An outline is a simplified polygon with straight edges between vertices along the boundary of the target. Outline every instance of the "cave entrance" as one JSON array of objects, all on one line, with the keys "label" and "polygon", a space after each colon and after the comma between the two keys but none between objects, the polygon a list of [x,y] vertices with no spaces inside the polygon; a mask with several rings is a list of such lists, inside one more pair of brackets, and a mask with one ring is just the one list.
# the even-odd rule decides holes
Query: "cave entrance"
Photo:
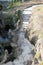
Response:
[{"label": "cave entrance", "polygon": [[5,29],[7,32],[10,28],[10,25],[5,25]]},{"label": "cave entrance", "polygon": [[0,12],[3,8],[3,7],[0,3]]},{"label": "cave entrance", "polygon": [[7,49],[9,54],[11,53],[13,48],[10,46],[6,46],[5,45],[4,50]]},{"label": "cave entrance", "polygon": [[0,24],[2,24],[2,19],[0,19]]}]

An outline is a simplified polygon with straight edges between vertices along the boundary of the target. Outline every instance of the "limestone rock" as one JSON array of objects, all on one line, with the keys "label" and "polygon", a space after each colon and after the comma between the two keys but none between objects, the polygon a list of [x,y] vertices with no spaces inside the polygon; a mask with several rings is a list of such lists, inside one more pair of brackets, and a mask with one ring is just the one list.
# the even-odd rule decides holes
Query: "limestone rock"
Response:
[{"label": "limestone rock", "polygon": [[30,18],[30,22],[29,20],[30,23],[28,29],[29,29],[28,36],[29,40],[34,44],[35,44],[35,56],[33,57],[38,58],[36,59],[38,60],[34,59],[34,65],[36,64],[37,65],[37,64],[42,65],[42,63],[39,63],[43,61],[43,5],[39,5],[39,6],[33,8],[31,17]]},{"label": "limestone rock", "polygon": [[[41,5],[33,8],[33,10],[32,10],[32,15],[31,14],[30,21],[29,20],[30,24],[29,24],[29,31],[30,32],[28,36],[31,42],[32,41],[36,43],[35,41],[36,41],[38,38],[43,37],[43,5]],[[35,40],[35,41],[34,41]]]}]

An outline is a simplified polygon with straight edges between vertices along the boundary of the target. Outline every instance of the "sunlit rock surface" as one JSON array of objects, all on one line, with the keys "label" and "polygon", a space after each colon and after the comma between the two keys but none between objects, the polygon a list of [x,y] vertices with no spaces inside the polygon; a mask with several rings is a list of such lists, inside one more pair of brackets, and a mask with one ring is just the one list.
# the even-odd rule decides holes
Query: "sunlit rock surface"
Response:
[{"label": "sunlit rock surface", "polygon": [[[36,65],[39,64],[39,65],[43,65],[42,62],[43,61],[43,51],[42,51],[43,50],[43,5],[39,5],[39,6],[35,7],[32,9],[32,14],[30,20],[29,28],[28,29],[29,29],[29,32],[28,33],[30,34],[28,36],[30,41],[35,45],[35,52],[36,53],[34,57],[34,65],[36,64]],[[29,32],[30,32],[30,33]]]},{"label": "sunlit rock surface", "polygon": [[[29,22],[30,22],[29,26],[30,30],[30,37],[29,35],[30,40],[33,38],[38,37],[39,38],[41,34],[42,36],[43,32],[43,14],[42,16],[43,12],[43,5],[39,5],[41,6],[34,7],[32,11],[32,15]],[[40,35],[39,36],[39,34],[40,34]]]}]

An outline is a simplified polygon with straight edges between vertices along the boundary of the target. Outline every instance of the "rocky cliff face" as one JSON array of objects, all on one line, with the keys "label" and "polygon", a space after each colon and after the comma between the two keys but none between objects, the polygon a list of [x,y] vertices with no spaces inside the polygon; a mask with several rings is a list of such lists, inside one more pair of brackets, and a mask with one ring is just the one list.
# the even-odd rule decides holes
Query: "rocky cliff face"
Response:
[{"label": "rocky cliff face", "polygon": [[6,8],[10,1],[4,0],[0,0],[0,5],[2,5],[3,9],[7,9]]},{"label": "rocky cliff face", "polygon": [[[43,5],[38,5],[37,7],[32,8],[32,14],[31,14],[30,20],[29,20],[28,26],[25,27],[25,25],[27,25],[24,21],[22,24],[19,24],[20,25],[20,28],[18,27],[18,23],[19,21],[16,22],[17,23],[16,26],[17,27],[16,30],[9,30],[9,31],[12,34],[13,37],[12,40],[13,42],[11,42],[11,45],[13,47],[13,50],[12,50],[14,54],[12,55],[12,52],[11,55],[9,55],[11,57],[7,58],[7,63],[5,64],[5,63],[3,63],[3,61],[5,61],[6,60],[6,57],[8,54],[7,51],[5,50],[5,56],[2,62],[3,64],[2,65],[43,65]],[[13,59],[13,61],[12,60],[13,55],[14,55],[14,57],[16,57],[15,59]],[[27,34],[28,39],[25,36]],[[24,30],[24,28],[26,29]],[[34,44],[33,46],[32,44]],[[31,43],[33,43],[31,44]],[[35,45],[35,47],[34,46]],[[23,25],[24,24],[24,25]],[[18,29],[19,28],[19,29]],[[25,33],[26,32],[26,33]],[[29,40],[28,40],[29,39]],[[1,64],[0,65],[1,65]]]},{"label": "rocky cliff face", "polygon": [[[2,17],[0,19],[1,22],[4,23],[2,26],[4,25],[4,27],[2,28],[1,30],[3,30],[3,28],[7,29],[7,28],[5,28],[5,27],[9,27],[10,26],[10,27],[13,27],[14,29],[9,28],[8,32],[5,33],[8,33],[8,35],[10,35],[10,37],[13,37],[9,39],[11,40],[10,46],[12,47],[9,49],[9,51],[8,51],[8,48],[4,50],[4,56],[2,56],[2,57],[0,56],[1,58],[3,58],[0,63],[2,63],[0,65],[2,64],[2,65],[28,65],[28,64],[31,65],[32,64],[32,60],[33,60],[33,54],[32,51],[34,47],[34,45],[33,45],[28,41],[28,39],[25,38],[25,30],[27,29],[27,26],[25,27],[25,25],[27,25],[27,24],[24,24],[25,22],[24,23],[21,23],[21,21],[18,19],[18,17],[17,18],[15,17],[15,18],[12,18],[12,15],[10,16],[8,14],[5,15],[3,12],[3,18]],[[10,26],[11,25],[14,24],[14,27],[13,26]],[[11,53],[9,54],[9,51],[11,51]],[[25,27],[25,30],[24,30],[24,27]],[[17,19],[15,20],[15,18]],[[2,33],[4,33],[4,31]],[[8,43],[6,44],[7,45]],[[13,22],[11,23],[11,22]],[[24,24],[24,26],[23,25]],[[1,37],[0,38],[1,39]],[[11,49],[11,48],[13,48]],[[20,11],[19,11],[20,12]],[[13,19],[13,20],[12,20]],[[7,26],[6,25],[7,25]],[[9,25],[9,26],[8,25]],[[0,26],[1,27],[1,26]],[[5,38],[6,39],[6,38]],[[4,41],[5,42],[5,41]],[[4,45],[4,44],[3,44]],[[3,47],[3,46],[2,47]],[[5,46],[6,47],[6,46]],[[3,49],[2,49],[3,50]]]},{"label": "rocky cliff face", "polygon": [[30,36],[28,36],[30,41],[35,45],[35,52],[34,61],[34,65],[43,65],[43,5],[39,5],[39,6],[33,8],[32,13],[32,15],[30,19],[29,30],[28,35]]}]

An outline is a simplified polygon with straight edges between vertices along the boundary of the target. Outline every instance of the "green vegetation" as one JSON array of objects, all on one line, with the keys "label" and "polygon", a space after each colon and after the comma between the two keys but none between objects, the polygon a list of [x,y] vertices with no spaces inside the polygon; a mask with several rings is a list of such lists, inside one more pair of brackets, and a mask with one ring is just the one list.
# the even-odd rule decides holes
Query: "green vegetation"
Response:
[{"label": "green vegetation", "polygon": [[8,6],[7,9],[18,6],[20,6],[21,2],[20,0],[13,0],[15,1],[12,0]]},{"label": "green vegetation", "polygon": [[23,4],[23,2],[28,1],[32,1],[30,0],[12,0],[8,6],[7,5],[7,9],[9,9],[13,7],[19,6]]}]

